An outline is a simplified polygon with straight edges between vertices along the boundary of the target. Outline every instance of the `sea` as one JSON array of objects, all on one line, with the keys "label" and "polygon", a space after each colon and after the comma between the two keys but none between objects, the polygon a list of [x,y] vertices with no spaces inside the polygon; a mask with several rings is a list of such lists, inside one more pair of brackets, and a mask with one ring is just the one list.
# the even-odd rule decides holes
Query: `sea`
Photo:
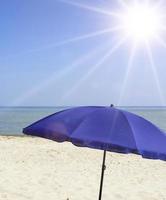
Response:
[{"label": "sea", "polygon": [[[59,111],[70,108],[71,107],[0,107],[0,135],[8,135],[23,136],[22,132],[23,128],[40,119],[44,117],[52,114]],[[149,120],[161,129],[166,132],[166,107],[120,107],[120,108],[139,115]]]}]

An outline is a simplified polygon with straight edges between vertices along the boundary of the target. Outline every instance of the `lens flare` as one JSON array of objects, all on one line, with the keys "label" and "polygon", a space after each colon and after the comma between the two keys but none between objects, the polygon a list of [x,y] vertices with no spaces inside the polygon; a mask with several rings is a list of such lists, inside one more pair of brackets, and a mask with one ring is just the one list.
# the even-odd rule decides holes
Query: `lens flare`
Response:
[{"label": "lens flare", "polygon": [[160,32],[162,29],[162,18],[163,18],[160,10],[158,7],[147,4],[134,3],[136,4],[132,5],[129,5],[122,13],[120,19],[120,23],[121,23],[124,34],[129,35],[130,38],[135,41],[147,41],[151,40],[161,33]]}]

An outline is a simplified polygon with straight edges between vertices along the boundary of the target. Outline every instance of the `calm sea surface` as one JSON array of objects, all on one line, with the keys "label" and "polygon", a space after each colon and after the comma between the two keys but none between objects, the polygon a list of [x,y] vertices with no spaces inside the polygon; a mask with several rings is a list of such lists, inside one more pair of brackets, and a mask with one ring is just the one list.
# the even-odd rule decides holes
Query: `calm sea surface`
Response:
[{"label": "calm sea surface", "polygon": [[[61,110],[68,108],[69,107],[0,107],[0,135],[22,135],[22,129],[35,121],[36,121],[46,116],[54,113]],[[131,108],[127,107],[125,108],[121,108],[129,111],[144,117],[152,122],[160,128],[164,130],[166,133],[166,108],[160,107],[133,107]]]}]

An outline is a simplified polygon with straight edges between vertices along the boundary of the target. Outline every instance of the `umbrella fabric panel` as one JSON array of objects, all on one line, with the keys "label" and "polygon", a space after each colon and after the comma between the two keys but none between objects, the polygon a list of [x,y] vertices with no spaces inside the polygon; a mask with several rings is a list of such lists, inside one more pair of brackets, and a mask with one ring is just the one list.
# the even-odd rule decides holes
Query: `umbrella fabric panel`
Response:
[{"label": "umbrella fabric panel", "polygon": [[119,112],[118,110],[111,108],[105,108],[101,109],[98,109],[94,112],[90,114],[84,119],[73,133],[72,132],[71,139],[72,143],[81,146],[87,146],[87,147],[103,149],[108,150],[113,150],[114,148],[121,147],[121,151],[126,152],[132,151],[136,149],[136,145],[134,136],[133,135],[132,131],[127,121],[122,112]]},{"label": "umbrella fabric panel", "polygon": [[86,116],[87,116],[92,112],[101,107],[95,107],[87,106],[86,108],[84,107],[78,107],[58,112],[54,114],[48,116],[38,121],[23,129],[23,132],[28,135],[32,135],[42,137],[49,139],[55,140],[59,142],[62,142],[68,140],[68,137],[69,139],[71,133],[73,132]]},{"label": "umbrella fabric panel", "polygon": [[163,132],[157,127],[150,122],[146,120],[141,117],[135,115],[128,112],[125,112],[125,115],[128,120],[129,123],[134,135],[138,151],[143,157],[166,160],[166,133]]}]

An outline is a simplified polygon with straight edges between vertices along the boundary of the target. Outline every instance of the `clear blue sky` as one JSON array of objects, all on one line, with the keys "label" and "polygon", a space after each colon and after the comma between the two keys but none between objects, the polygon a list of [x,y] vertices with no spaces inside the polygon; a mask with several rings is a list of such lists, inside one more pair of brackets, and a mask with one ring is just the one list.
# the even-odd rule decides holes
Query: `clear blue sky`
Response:
[{"label": "clear blue sky", "polygon": [[[131,45],[129,41],[125,42],[114,52],[107,57],[108,53],[118,42],[121,38],[114,33],[95,34],[96,31],[112,28],[117,22],[110,16],[98,12],[99,10],[114,10],[120,5],[114,1],[108,0],[73,0],[73,1],[90,7],[94,9],[88,9],[67,3],[55,0],[6,0],[1,2],[0,11],[0,92],[0,106],[46,106],[69,105],[108,105],[112,103],[116,105],[139,106],[145,106],[166,105],[166,49],[162,46],[158,44],[153,45],[152,51],[154,64],[151,63],[144,47],[137,51],[133,60],[128,76],[125,81],[125,76],[131,52]],[[94,7],[98,7],[96,12]]]}]

